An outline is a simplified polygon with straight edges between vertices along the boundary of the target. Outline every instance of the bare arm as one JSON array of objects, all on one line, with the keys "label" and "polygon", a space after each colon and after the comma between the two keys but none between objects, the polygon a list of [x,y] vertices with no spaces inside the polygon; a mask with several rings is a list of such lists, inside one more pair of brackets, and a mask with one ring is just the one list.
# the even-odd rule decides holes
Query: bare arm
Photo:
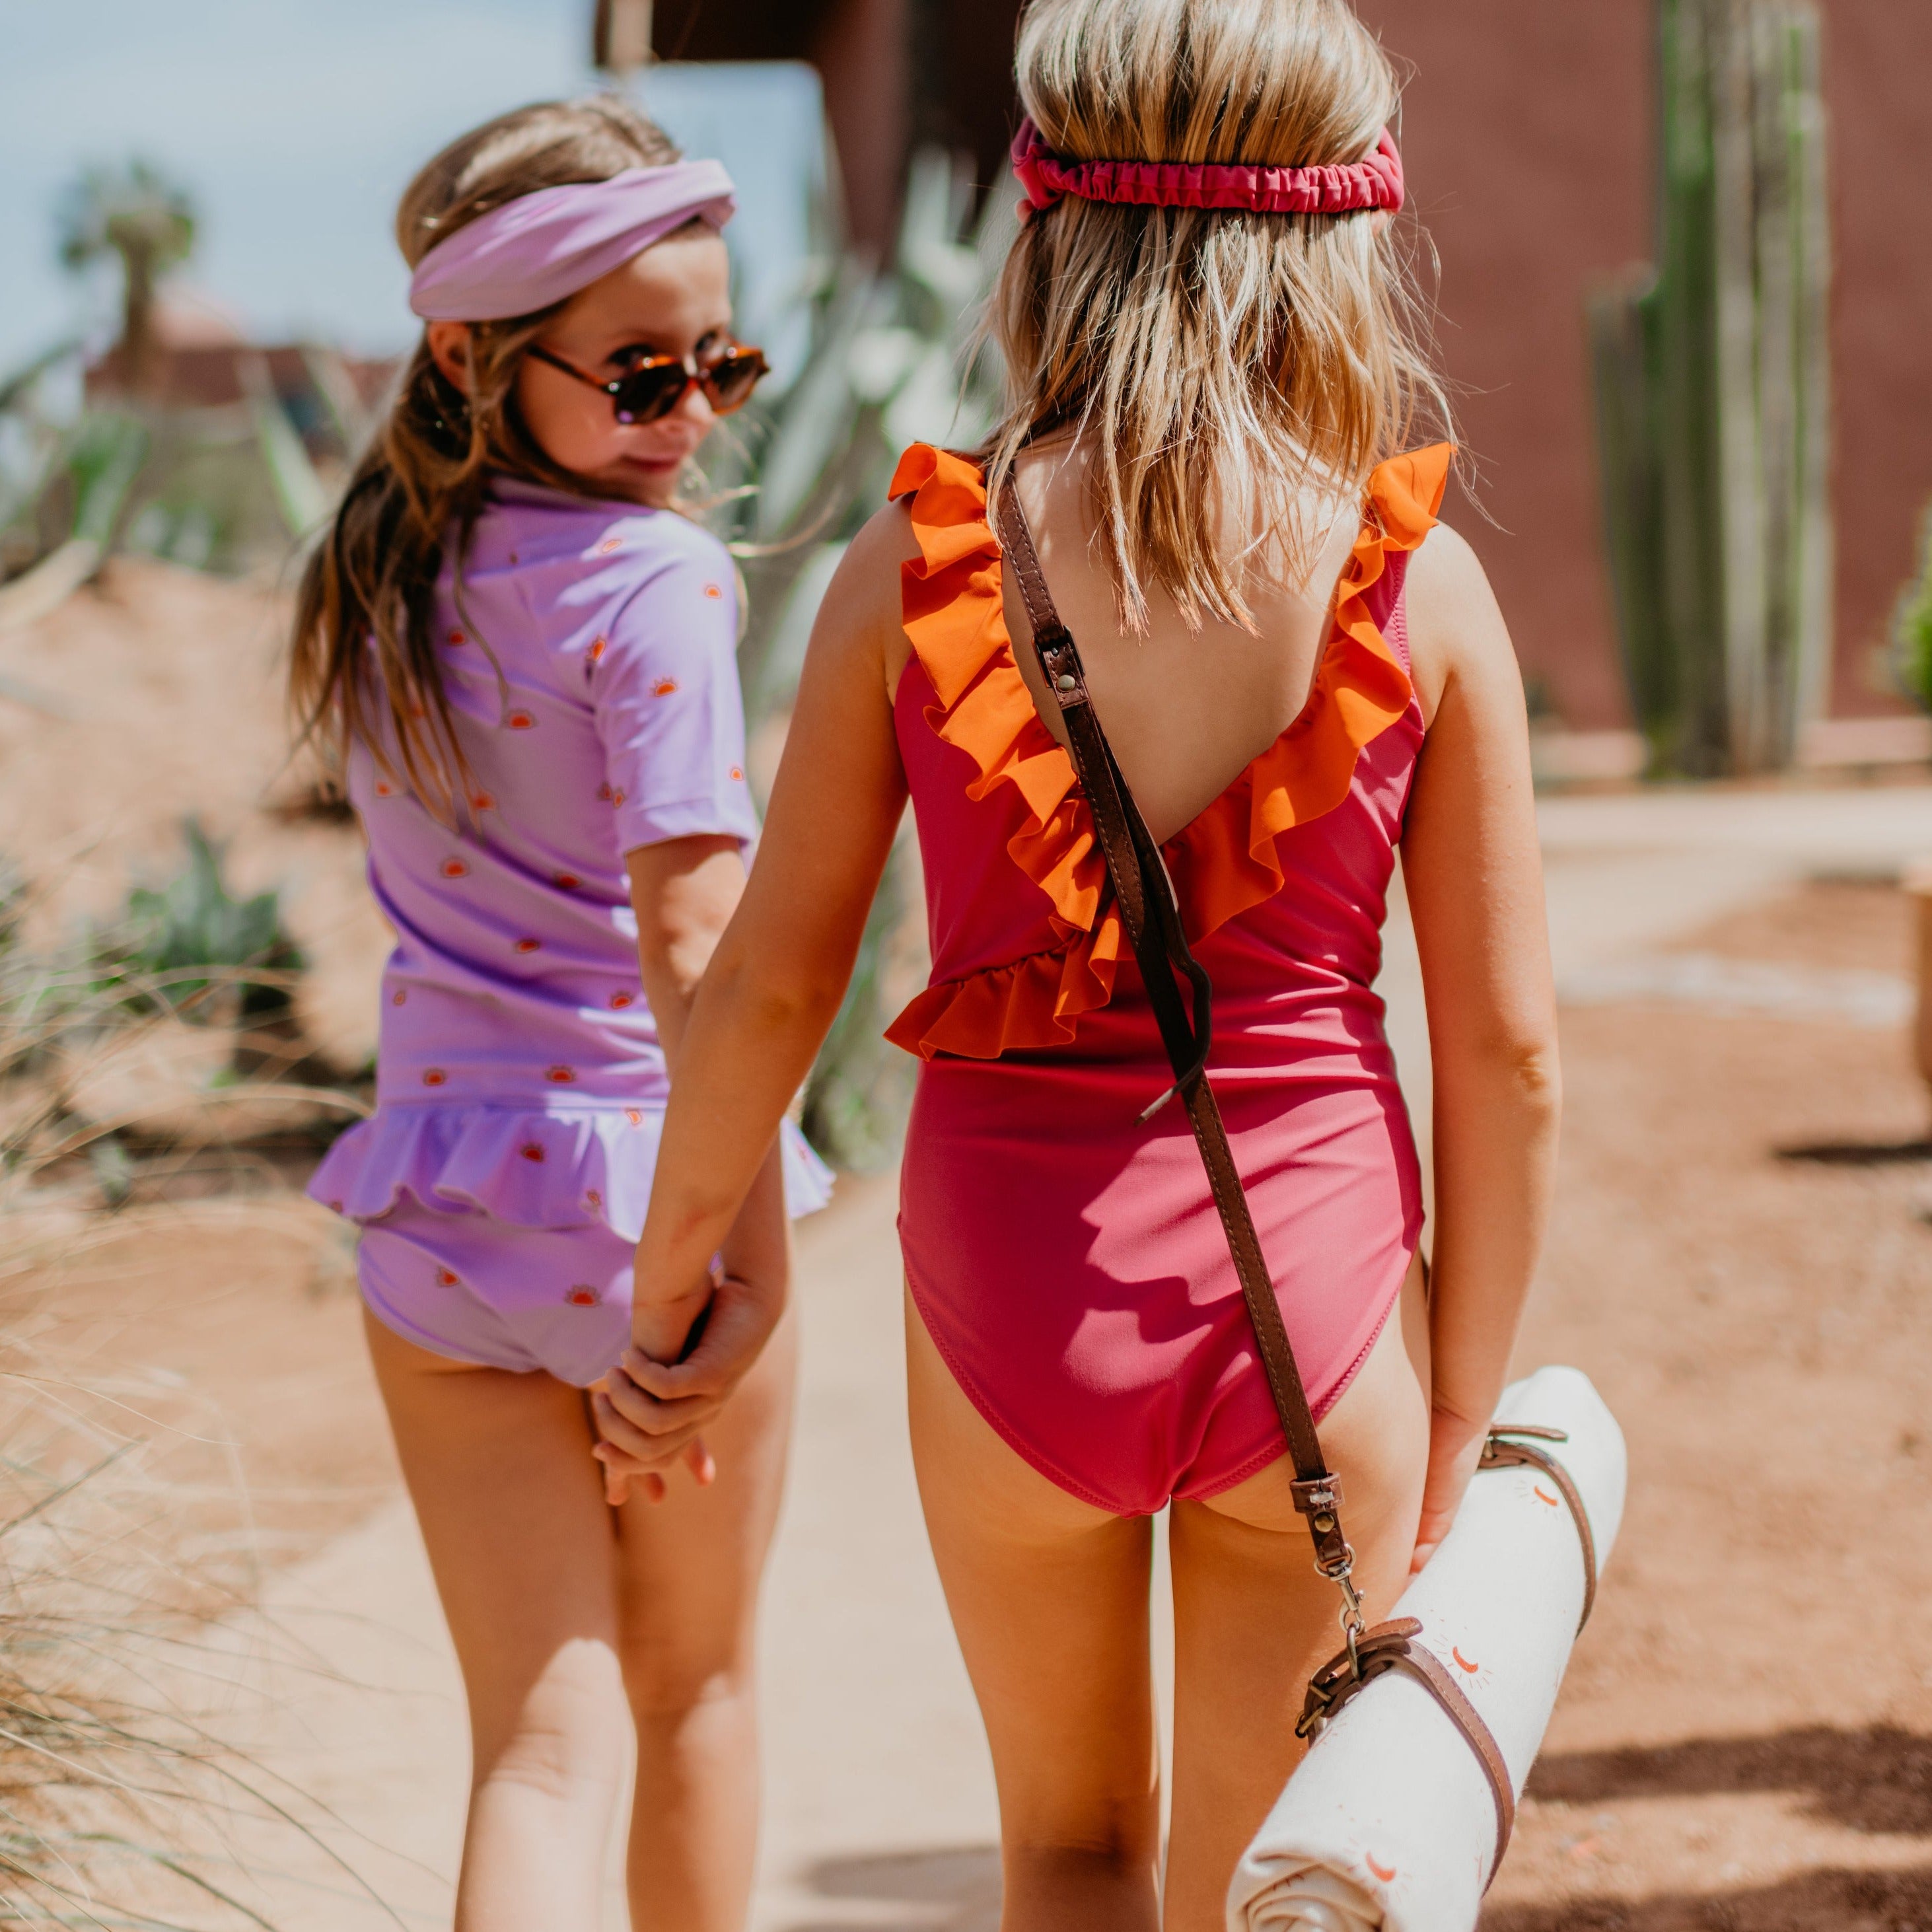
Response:
[{"label": "bare arm", "polygon": [[[668,1062],[675,1074],[695,992],[746,890],[746,874],[736,839],[721,836],[684,838],[634,850],[626,855],[638,930],[640,974]],[[781,1165],[774,1143],[722,1249],[725,1271],[739,1279],[764,1284],[782,1301],[789,1286],[790,1246]]]},{"label": "bare arm", "polygon": [[1430,1466],[1414,1562],[1418,1568],[1450,1527],[1500,1391],[1544,1234],[1552,1184],[1560,1094],[1555,1008],[1520,675],[1501,614],[1474,553],[1453,532],[1438,527],[1414,556],[1408,580],[1408,612],[1418,683],[1430,724],[1409,806],[1402,846],[1404,874],[1424,976],[1433,1068],[1436,1215],[1430,1298],[1432,1395]]},{"label": "bare arm", "polygon": [[[814,630],[757,863],[736,910],[712,955],[682,1031],[662,1151],[638,1258],[633,1351],[598,1412],[607,1444],[641,1467],[662,1466],[688,1446],[757,1358],[783,1306],[755,1279],[712,1283],[710,1267],[838,1008],[905,801],[906,788],[892,729],[886,667],[901,652],[898,565],[910,548],[904,513],[889,509],[860,533],[829,589]],[[700,1315],[705,1326],[688,1357],[679,1359]]]},{"label": "bare arm", "polygon": [[640,965],[645,992],[668,1060],[674,1064],[685,1030],[694,994],[745,890],[746,875],[736,838],[723,836],[680,838],[634,849],[625,856],[637,921]]}]

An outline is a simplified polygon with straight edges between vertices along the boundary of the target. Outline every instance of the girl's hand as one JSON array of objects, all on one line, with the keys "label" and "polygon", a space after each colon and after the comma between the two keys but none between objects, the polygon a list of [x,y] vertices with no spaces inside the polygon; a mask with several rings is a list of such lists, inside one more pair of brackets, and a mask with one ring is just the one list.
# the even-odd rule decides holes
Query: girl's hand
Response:
[{"label": "girl's hand", "polygon": [[716,1469],[700,1436],[754,1364],[783,1313],[784,1294],[726,1275],[713,1286],[668,1302],[639,1301],[633,1322],[635,1339],[592,1400],[601,1441],[592,1453],[605,1465],[607,1498],[614,1504],[626,1500],[634,1480],[653,1502],[665,1493],[662,1472],[682,1460],[702,1486],[712,1480]]},{"label": "girl's hand", "polygon": [[1427,1472],[1416,1543],[1410,1568],[1411,1576],[1420,1572],[1449,1532],[1480,1456],[1489,1429],[1489,1418],[1473,1422],[1439,1403],[1432,1408]]},{"label": "girl's hand", "polygon": [[[634,1486],[651,1503],[662,1502],[669,1492],[666,1476],[609,1443],[600,1441],[592,1450],[593,1456],[603,1465],[607,1506],[616,1508],[628,1502]],[[688,1446],[680,1457],[700,1487],[709,1486],[716,1478],[716,1464],[700,1438]]]}]

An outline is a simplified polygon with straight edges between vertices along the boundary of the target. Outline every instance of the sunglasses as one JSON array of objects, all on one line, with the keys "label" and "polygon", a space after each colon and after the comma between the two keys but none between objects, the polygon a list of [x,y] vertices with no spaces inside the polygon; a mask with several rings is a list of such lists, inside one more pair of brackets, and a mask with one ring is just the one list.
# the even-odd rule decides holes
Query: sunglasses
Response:
[{"label": "sunglasses", "polygon": [[646,424],[662,419],[679,408],[694,388],[701,389],[715,415],[731,414],[748,401],[758,382],[769,372],[769,365],[759,348],[734,344],[721,356],[698,367],[690,359],[664,354],[646,357],[622,376],[606,381],[585,371],[538,344],[527,351],[533,358],[610,397],[617,422],[624,424]]}]

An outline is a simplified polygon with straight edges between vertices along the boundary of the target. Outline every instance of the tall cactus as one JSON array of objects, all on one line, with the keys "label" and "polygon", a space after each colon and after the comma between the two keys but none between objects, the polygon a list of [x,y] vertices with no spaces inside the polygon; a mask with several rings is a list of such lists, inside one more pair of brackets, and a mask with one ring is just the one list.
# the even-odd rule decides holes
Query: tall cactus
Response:
[{"label": "tall cactus", "polygon": [[1631,704],[1658,770],[1703,776],[1772,770],[1791,762],[1802,725],[1818,708],[1829,657],[1831,542],[1828,499],[1828,244],[1818,15],[1811,0],[1660,0],[1660,203],[1658,266],[1595,296],[1591,318],[1606,528]]}]

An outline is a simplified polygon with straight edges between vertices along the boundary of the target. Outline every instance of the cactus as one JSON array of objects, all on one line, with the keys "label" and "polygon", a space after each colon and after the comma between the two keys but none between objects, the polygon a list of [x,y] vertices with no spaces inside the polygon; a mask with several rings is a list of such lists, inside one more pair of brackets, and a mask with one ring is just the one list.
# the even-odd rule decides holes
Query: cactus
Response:
[{"label": "cactus", "polygon": [[1828,366],[1826,321],[1828,270],[1818,15],[1810,0],[1660,0],[1660,210],[1658,266],[1597,293],[1590,314],[1606,532],[1630,704],[1658,772],[1706,776],[1774,770],[1792,761],[1802,726],[1818,708],[1829,656]]},{"label": "cactus", "polygon": [[1900,593],[1893,614],[1894,668],[1900,685],[1922,706],[1932,710],[1932,506],[1928,506],[1921,521],[1915,574]]}]

